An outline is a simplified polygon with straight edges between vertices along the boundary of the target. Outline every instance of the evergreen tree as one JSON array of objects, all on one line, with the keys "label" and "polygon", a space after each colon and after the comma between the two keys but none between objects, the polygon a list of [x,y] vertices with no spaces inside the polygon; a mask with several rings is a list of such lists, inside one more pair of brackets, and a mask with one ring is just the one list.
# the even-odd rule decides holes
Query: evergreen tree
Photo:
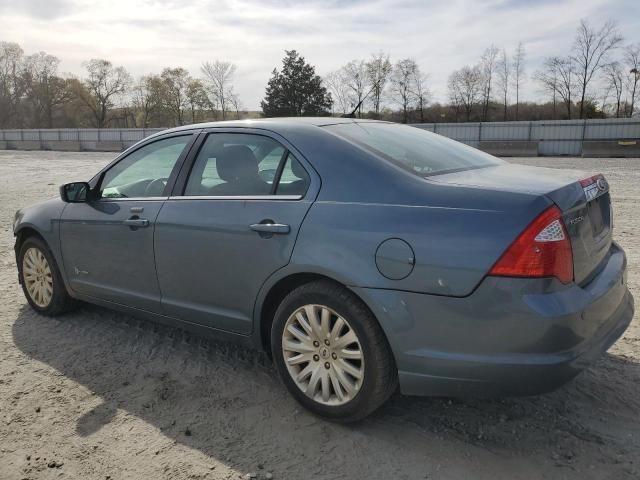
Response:
[{"label": "evergreen tree", "polygon": [[332,105],[331,95],[322,84],[321,77],[315,74],[315,68],[306,62],[295,50],[286,51],[281,72],[274,68],[267,86],[265,99],[260,103],[265,117],[296,116],[314,116],[327,115]]}]

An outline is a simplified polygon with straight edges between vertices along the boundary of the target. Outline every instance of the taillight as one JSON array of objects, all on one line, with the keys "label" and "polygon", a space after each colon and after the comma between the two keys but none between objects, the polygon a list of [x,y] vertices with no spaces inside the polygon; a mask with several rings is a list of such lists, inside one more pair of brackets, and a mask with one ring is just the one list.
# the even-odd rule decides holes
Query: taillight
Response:
[{"label": "taillight", "polygon": [[598,179],[603,178],[604,178],[602,174],[598,174],[593,176],[585,178],[579,181],[579,182],[583,188],[591,185],[597,182]]},{"label": "taillight", "polygon": [[573,279],[573,262],[571,245],[566,228],[561,217],[561,212],[558,207],[552,206],[539,215],[517,238],[504,253],[490,271],[489,275],[516,277],[556,277],[563,283],[570,283]]}]

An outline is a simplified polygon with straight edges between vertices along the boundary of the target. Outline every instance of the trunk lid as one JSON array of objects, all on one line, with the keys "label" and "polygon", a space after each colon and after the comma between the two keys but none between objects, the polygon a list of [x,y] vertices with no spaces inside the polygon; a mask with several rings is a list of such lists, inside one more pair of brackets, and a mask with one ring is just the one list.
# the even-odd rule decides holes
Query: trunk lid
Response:
[{"label": "trunk lid", "polygon": [[599,266],[610,250],[612,239],[612,219],[611,204],[608,184],[602,175],[593,176],[585,172],[509,164],[504,164],[489,167],[456,172],[428,177],[429,181],[454,185],[531,194],[545,196],[555,203],[563,212],[563,219],[570,237],[573,253],[575,283],[587,283],[595,274]]}]

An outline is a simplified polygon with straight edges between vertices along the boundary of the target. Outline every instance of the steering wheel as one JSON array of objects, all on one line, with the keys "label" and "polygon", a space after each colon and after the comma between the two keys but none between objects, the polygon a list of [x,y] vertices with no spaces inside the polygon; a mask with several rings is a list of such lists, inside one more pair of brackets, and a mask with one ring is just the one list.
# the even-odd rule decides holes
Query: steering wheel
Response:
[{"label": "steering wheel", "polygon": [[148,197],[158,196],[162,196],[162,195],[167,184],[168,178],[160,178],[151,181],[145,188],[145,196]]}]

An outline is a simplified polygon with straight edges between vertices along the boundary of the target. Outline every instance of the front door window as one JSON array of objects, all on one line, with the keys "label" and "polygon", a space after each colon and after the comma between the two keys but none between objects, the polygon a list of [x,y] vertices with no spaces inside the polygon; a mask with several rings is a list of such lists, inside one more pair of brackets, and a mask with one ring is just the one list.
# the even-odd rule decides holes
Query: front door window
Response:
[{"label": "front door window", "polygon": [[190,142],[192,135],[186,135],[163,139],[144,146],[130,154],[106,172],[101,183],[100,194],[102,198],[143,198],[163,196],[169,177],[186,145]]}]

